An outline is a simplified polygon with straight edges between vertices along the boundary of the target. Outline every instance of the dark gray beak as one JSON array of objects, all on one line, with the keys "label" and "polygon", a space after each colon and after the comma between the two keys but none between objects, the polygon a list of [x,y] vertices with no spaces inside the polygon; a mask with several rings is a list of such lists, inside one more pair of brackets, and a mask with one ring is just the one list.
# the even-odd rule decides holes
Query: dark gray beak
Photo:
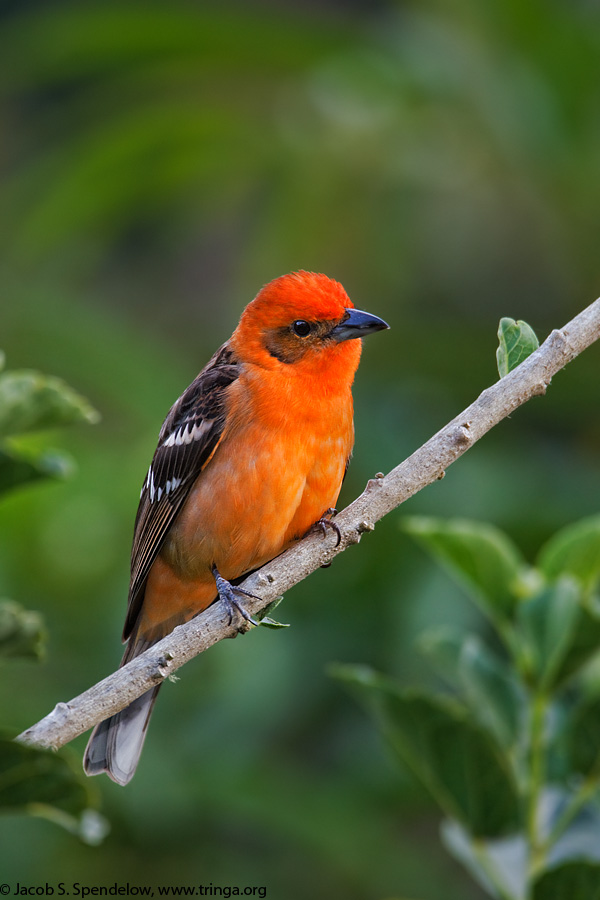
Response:
[{"label": "dark gray beak", "polygon": [[333,330],[328,335],[336,341],[340,342],[351,339],[360,338],[372,333],[389,328],[389,325],[385,321],[378,317],[369,313],[356,309],[346,309],[348,316],[342,323],[333,328]]}]

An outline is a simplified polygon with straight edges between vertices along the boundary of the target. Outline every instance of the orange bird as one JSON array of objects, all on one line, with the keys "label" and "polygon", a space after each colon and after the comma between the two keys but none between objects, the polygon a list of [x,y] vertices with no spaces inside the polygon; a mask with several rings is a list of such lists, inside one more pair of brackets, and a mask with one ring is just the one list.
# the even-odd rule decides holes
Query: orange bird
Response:
[{"label": "orange bird", "polygon": [[[121,666],[220,598],[232,617],[234,609],[249,619],[238,598],[245,593],[232,583],[274,558],[300,538],[335,507],[354,441],[352,385],[361,352],[361,337],[388,327],[382,319],[354,308],[342,286],[324,275],[301,271],[278,278],[266,285],[246,308],[232,337],[222,346],[172,407],[160,431],[158,446],[142,488],[133,541],[128,609],[123,635],[128,644]],[[117,783],[125,785],[135,773],[158,686],[95,728],[86,749],[84,768],[89,776],[105,772]]]}]

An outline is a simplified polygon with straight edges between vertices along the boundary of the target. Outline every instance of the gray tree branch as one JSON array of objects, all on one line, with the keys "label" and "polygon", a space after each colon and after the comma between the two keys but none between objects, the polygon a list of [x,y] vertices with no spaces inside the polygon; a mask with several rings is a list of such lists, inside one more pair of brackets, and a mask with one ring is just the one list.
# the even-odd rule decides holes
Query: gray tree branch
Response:
[{"label": "gray tree branch", "polygon": [[[319,533],[310,534],[296,545],[246,579],[242,586],[261,600],[249,598],[244,605],[251,614],[256,614],[322,565],[329,562],[350,545],[358,543],[363,533],[372,531],[376,522],[426,486],[443,477],[446,468],[503,419],[534,396],[544,394],[553,376],[600,337],[600,302],[599,298],[561,329],[553,331],[544,343],[518,367],[486,390],[469,406],[389,474],[371,479],[362,494],[335,518],[342,537],[338,547],[332,528],[325,536]],[[150,688],[162,681],[191,659],[222,639],[235,636],[239,623],[229,623],[221,604],[216,603],[196,618],[181,626],[131,662],[67,703],[60,702],[51,713],[18,736],[17,740],[40,747],[57,749],[104,719],[117,712]]]}]

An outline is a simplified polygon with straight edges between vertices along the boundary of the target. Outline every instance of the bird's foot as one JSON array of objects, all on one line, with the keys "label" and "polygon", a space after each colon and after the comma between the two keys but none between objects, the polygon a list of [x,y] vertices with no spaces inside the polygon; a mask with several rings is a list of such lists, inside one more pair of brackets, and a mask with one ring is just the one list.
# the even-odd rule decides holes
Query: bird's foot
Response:
[{"label": "bird's foot", "polygon": [[313,529],[320,529],[324,538],[327,534],[328,528],[333,530],[337,536],[336,545],[337,548],[340,544],[342,536],[339,526],[332,518],[336,513],[338,511],[334,508],[328,508],[323,514],[314,524]]},{"label": "bird's foot", "polygon": [[234,616],[234,610],[248,622],[257,627],[259,624],[247,611],[239,600],[237,595],[249,597],[256,599],[262,599],[255,595],[239,587],[233,585],[219,574],[216,564],[212,566],[212,572],[214,576],[219,597],[225,608],[229,619],[229,624],[232,623]]},{"label": "bird's foot", "polygon": [[[309,533],[315,530],[320,530],[324,538],[326,536],[328,528],[331,528],[335,533],[337,537],[336,544],[335,546],[338,547],[341,541],[341,532],[338,525],[331,518],[336,514],[337,510],[334,508],[329,508],[324,513],[314,524],[309,531]],[[322,565],[321,568],[327,568],[332,564],[329,562]]]}]

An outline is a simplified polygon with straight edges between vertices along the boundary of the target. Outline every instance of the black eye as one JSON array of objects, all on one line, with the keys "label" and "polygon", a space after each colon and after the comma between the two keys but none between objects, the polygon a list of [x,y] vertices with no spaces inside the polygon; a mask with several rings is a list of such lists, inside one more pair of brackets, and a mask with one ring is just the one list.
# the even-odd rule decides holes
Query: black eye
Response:
[{"label": "black eye", "polygon": [[312,328],[311,324],[304,320],[296,320],[292,325],[292,331],[297,335],[301,337],[305,337],[311,332]]}]

